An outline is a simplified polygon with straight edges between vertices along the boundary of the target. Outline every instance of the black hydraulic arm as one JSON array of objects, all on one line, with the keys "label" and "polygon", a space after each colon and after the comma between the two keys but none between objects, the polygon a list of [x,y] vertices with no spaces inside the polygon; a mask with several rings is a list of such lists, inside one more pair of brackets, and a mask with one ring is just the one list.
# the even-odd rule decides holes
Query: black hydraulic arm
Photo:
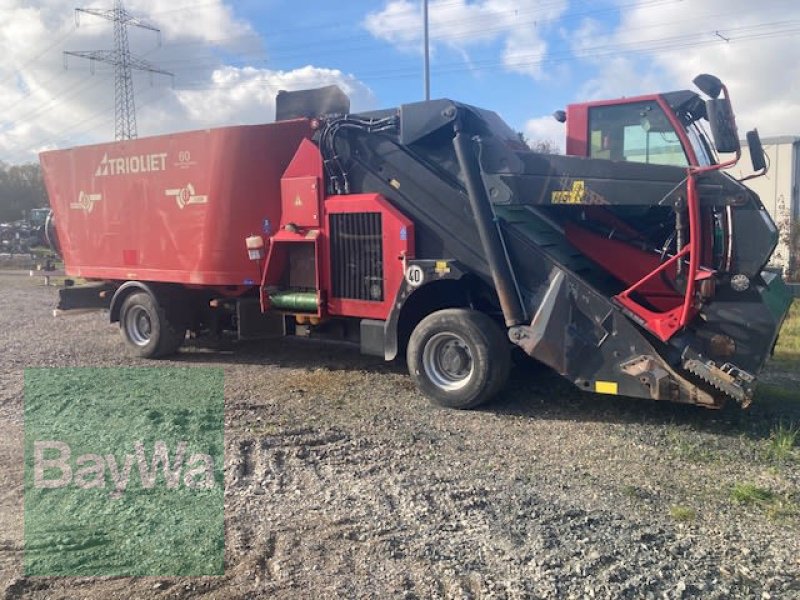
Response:
[{"label": "black hydraulic arm", "polygon": [[456,155],[464,180],[474,220],[496,290],[506,324],[509,327],[524,323],[525,315],[497,226],[495,222],[495,217],[481,175],[479,163],[471,144],[469,135],[462,130],[460,119],[456,119],[454,126],[455,134],[453,143]]}]

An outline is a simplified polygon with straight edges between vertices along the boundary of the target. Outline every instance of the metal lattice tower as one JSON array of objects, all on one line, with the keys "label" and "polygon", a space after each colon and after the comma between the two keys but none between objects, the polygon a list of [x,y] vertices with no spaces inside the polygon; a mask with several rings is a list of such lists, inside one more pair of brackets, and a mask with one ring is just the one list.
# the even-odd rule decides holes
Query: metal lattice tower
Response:
[{"label": "metal lattice tower", "polygon": [[151,63],[131,54],[128,41],[127,26],[133,26],[154,31],[160,35],[159,29],[133,16],[124,8],[122,0],[115,0],[114,9],[75,8],[76,25],[79,25],[79,18],[81,13],[97,16],[112,21],[114,25],[114,50],[78,51],[64,51],[65,68],[68,55],[90,60],[90,68],[94,73],[94,61],[100,61],[113,65],[115,73],[115,140],[133,139],[137,137],[136,114],[132,73],[133,69],[156,74],[161,74],[173,77],[172,73],[159,69]]}]

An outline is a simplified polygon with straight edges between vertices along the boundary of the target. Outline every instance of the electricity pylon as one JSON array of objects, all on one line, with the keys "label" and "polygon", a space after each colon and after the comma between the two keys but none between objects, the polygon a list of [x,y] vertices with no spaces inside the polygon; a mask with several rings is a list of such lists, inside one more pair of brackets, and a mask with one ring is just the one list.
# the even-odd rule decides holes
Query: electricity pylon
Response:
[{"label": "electricity pylon", "polygon": [[92,72],[94,72],[94,61],[104,62],[113,65],[115,74],[115,140],[135,139],[137,135],[136,116],[132,70],[136,70],[173,77],[172,73],[157,68],[154,64],[132,55],[129,49],[127,27],[133,26],[154,31],[160,35],[159,29],[130,14],[124,7],[122,0],[115,0],[114,9],[76,8],[75,13],[76,25],[79,25],[79,18],[81,14],[93,15],[112,21],[114,25],[114,50],[78,51],[64,51],[65,68],[68,55],[90,60]]}]

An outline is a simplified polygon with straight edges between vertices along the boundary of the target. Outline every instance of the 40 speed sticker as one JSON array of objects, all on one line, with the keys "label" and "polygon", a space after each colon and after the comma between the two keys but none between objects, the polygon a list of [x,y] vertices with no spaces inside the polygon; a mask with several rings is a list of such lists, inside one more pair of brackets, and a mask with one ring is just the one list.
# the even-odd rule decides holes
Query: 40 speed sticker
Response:
[{"label": "40 speed sticker", "polygon": [[408,284],[414,287],[417,287],[423,283],[425,278],[424,271],[420,266],[416,265],[412,265],[407,268],[405,275],[405,278]]}]

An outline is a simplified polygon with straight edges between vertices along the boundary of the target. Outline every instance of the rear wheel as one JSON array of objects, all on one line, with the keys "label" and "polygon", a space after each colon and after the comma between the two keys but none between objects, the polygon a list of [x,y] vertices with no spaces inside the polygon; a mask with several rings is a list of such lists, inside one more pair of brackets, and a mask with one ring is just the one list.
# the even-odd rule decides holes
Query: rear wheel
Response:
[{"label": "rear wheel", "polygon": [[409,372],[422,392],[442,406],[463,409],[473,408],[489,400],[498,393],[507,381],[510,367],[510,354],[509,343],[498,325],[483,313],[465,309],[447,309],[433,313],[421,321],[414,330],[408,343],[407,358]]},{"label": "rear wheel", "polygon": [[185,338],[185,329],[177,326],[168,319],[165,309],[157,302],[155,298],[145,291],[131,293],[124,301],[120,313],[120,328],[122,336],[130,352],[136,356],[146,358],[156,358],[175,353]]}]

